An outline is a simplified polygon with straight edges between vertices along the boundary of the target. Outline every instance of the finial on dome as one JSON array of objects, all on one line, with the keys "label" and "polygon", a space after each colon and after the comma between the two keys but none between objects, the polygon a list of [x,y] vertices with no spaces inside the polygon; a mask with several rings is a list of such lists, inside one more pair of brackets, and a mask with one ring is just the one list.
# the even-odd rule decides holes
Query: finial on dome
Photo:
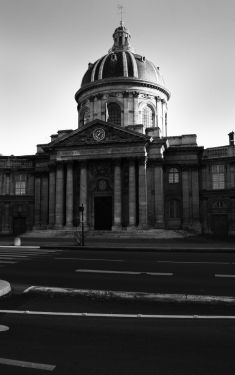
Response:
[{"label": "finial on dome", "polygon": [[113,46],[111,50],[112,52],[117,51],[132,50],[130,43],[131,36],[128,29],[124,26],[123,15],[123,8],[125,8],[121,5],[118,5],[118,9],[120,10],[120,15],[121,19],[120,22],[120,26],[115,29],[113,36],[114,42]]},{"label": "finial on dome", "polygon": [[123,14],[124,6],[119,4],[117,5],[119,6],[117,6],[120,12],[120,18],[121,18],[120,22],[120,26],[124,26],[123,18]]}]

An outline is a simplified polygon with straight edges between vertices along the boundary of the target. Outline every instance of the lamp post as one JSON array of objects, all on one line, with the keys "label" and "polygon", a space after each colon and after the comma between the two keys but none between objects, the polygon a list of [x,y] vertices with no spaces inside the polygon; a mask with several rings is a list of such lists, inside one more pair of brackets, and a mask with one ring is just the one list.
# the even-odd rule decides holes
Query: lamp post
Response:
[{"label": "lamp post", "polygon": [[81,222],[82,226],[81,241],[81,246],[84,246],[84,208],[83,203],[80,207],[79,205],[79,211],[81,214]]}]

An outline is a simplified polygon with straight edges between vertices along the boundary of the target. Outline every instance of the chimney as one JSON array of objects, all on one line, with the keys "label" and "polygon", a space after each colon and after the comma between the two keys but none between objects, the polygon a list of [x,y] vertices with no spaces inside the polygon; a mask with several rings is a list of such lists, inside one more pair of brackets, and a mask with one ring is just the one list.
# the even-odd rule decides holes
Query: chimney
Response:
[{"label": "chimney", "polygon": [[234,131],[233,131],[228,134],[229,138],[229,144],[230,146],[234,146]]}]

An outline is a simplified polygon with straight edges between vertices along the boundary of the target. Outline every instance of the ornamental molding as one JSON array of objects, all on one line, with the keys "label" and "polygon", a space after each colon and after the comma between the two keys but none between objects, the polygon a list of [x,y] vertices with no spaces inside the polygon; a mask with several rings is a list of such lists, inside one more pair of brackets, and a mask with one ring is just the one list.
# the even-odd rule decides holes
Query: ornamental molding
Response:
[{"label": "ornamental molding", "polygon": [[[91,89],[100,88],[107,86],[114,86],[117,84],[123,84],[126,86],[130,85],[133,86],[140,86],[153,89],[157,89],[158,90],[166,95],[168,100],[169,100],[171,95],[169,91],[161,85],[137,79],[131,79],[125,78],[115,79],[111,78],[113,79],[106,79],[98,81],[92,82],[81,88],[76,92],[75,96],[75,100],[78,102],[80,97]],[[102,96],[104,94],[97,94],[96,96],[100,95]]]}]

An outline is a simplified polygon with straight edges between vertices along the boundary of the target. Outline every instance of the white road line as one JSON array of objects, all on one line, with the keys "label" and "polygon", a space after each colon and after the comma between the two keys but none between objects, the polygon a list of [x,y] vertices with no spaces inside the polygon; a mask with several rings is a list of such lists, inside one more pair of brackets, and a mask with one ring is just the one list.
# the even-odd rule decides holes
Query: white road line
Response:
[{"label": "white road line", "polygon": [[0,310],[0,313],[8,314],[25,315],[34,315],[55,316],[80,317],[111,318],[121,318],[154,319],[213,319],[211,320],[220,319],[224,319],[235,320],[235,316],[231,315],[196,315],[198,314],[190,315],[181,315],[165,314],[167,315],[159,314],[140,314],[142,313],[134,314],[129,314],[107,313],[92,313],[82,312],[78,313],[74,312],[62,312],[40,311],[18,310]]},{"label": "white road line", "polygon": [[228,265],[235,264],[234,262],[225,262],[203,261],[172,261],[163,260],[161,261],[155,261],[158,263],[181,264],[209,264],[224,265]]},{"label": "white road line", "polygon": [[125,262],[125,260],[119,259],[109,259],[93,258],[84,258],[62,257],[56,257],[53,259],[58,260],[71,260],[88,261],[96,261],[113,262]]},{"label": "white road line", "polygon": [[218,278],[235,278],[235,274],[215,274],[214,276]]},{"label": "white road line", "polygon": [[76,269],[75,272],[82,273],[90,273],[109,274],[117,274],[136,275],[142,275],[161,276],[173,276],[173,273],[167,272],[168,273],[158,272],[150,272],[130,271],[126,271],[108,270],[102,270],[84,269]]},{"label": "white road line", "polygon": [[13,261],[1,260],[0,259],[0,264],[14,264],[18,262]]},{"label": "white road line", "polygon": [[0,364],[7,365],[22,367],[27,368],[38,369],[42,370],[53,371],[54,370],[56,366],[55,365],[45,364],[40,363],[30,362],[15,360],[4,358],[0,358]]}]

